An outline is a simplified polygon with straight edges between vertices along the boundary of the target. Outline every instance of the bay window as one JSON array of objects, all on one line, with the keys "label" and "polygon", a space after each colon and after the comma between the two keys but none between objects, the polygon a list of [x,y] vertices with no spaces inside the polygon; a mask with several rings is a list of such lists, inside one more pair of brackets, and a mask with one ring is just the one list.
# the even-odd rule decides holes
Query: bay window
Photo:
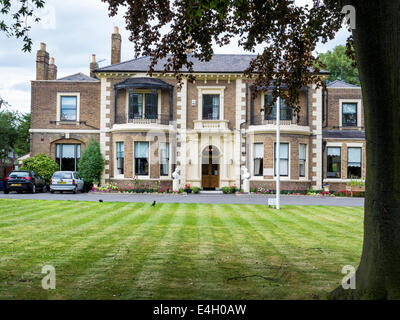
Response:
[{"label": "bay window", "polygon": [[169,143],[163,142],[161,142],[160,145],[160,176],[168,176],[169,174]]},{"label": "bay window", "polygon": [[[281,143],[280,146],[280,157],[279,155],[280,161],[280,176],[288,176],[289,174],[289,143]],[[276,170],[277,164],[276,145],[276,143],[274,143],[274,160],[275,158],[274,165],[274,170],[275,176],[277,173],[277,168]]]},{"label": "bay window", "polygon": [[264,151],[264,147],[263,143],[256,143],[255,142],[253,151],[254,155],[254,176],[263,176],[263,165]]},{"label": "bay window", "polygon": [[134,145],[135,168],[135,175],[145,175],[145,176],[149,175],[149,143],[147,142],[135,142]]},{"label": "bay window", "polygon": [[362,177],[362,148],[360,147],[350,147],[346,150],[348,151],[347,158],[347,174],[349,179],[360,178]]},{"label": "bay window", "polygon": [[124,173],[124,142],[117,142],[116,147],[116,156],[117,168],[117,172],[119,175],[123,175]]},{"label": "bay window", "polygon": [[341,147],[328,147],[327,150],[327,178],[341,178]]},{"label": "bay window", "polygon": [[306,169],[306,144],[299,144],[299,176],[301,177],[305,177]]}]

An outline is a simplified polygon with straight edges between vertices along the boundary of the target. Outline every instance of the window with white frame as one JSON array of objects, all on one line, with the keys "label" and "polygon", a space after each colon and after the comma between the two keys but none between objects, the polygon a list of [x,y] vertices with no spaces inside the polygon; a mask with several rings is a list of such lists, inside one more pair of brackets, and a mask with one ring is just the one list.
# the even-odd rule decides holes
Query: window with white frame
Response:
[{"label": "window with white frame", "polygon": [[129,108],[128,115],[129,119],[158,119],[158,92],[148,92],[150,93],[142,92],[129,92]]},{"label": "window with white frame", "polygon": [[349,179],[360,179],[362,176],[362,148],[360,147],[348,147],[347,150],[348,154],[347,155],[347,175]]},{"label": "window with white frame", "polygon": [[165,142],[160,142],[160,176],[168,176],[169,174],[169,143]]},{"label": "window with white frame", "polygon": [[220,118],[220,95],[218,94],[203,94],[202,101],[203,101],[202,112],[203,116],[203,120],[219,120]]},{"label": "window with white frame", "polygon": [[327,147],[327,178],[341,178],[341,147]]},{"label": "window with white frame", "polygon": [[77,171],[78,165],[81,155],[81,144],[56,144],[56,161],[61,171]]},{"label": "window with white frame", "polygon": [[347,127],[357,127],[357,103],[342,103],[342,126]]},{"label": "window with white frame", "polygon": [[124,142],[117,142],[116,145],[116,154],[117,170],[117,174],[119,175],[123,175],[124,173]]},{"label": "window with white frame", "polygon": [[77,121],[77,96],[66,96],[62,95],[61,97],[60,95],[60,121]]},{"label": "window with white frame", "polygon": [[[284,177],[289,175],[289,143],[280,143],[280,176],[284,176]],[[274,160],[275,158],[274,165],[274,172],[276,176],[277,171],[276,166],[277,168],[277,158],[276,147],[276,143],[274,143]]]},{"label": "window with white frame", "polygon": [[299,176],[301,177],[305,177],[306,175],[306,152],[307,148],[306,144],[299,144]]},{"label": "window with white frame", "polygon": [[134,145],[135,170],[135,175],[142,175],[146,176],[149,175],[149,143],[147,142],[135,142]]},{"label": "window with white frame", "polygon": [[263,176],[263,165],[264,151],[264,147],[263,143],[254,143],[253,155],[254,161],[254,176]]}]

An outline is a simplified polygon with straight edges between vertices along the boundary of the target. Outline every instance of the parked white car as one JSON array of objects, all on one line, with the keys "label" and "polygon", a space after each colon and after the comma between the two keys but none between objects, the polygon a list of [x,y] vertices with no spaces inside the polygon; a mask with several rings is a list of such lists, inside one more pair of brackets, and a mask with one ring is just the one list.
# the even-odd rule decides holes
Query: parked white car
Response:
[{"label": "parked white car", "polygon": [[61,194],[64,191],[72,191],[74,194],[78,191],[83,191],[84,187],[84,182],[79,175],[78,172],[72,171],[56,171],[53,175],[50,181],[50,192],[53,193],[58,190]]}]

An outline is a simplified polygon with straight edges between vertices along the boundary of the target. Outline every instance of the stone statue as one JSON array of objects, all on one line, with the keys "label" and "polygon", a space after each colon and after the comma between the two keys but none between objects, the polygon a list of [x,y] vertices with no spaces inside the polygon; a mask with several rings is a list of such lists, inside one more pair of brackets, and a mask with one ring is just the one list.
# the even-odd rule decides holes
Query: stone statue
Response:
[{"label": "stone statue", "polygon": [[180,171],[179,167],[176,167],[175,171],[172,173],[173,181],[173,192],[179,192],[179,184],[180,174],[179,176]]},{"label": "stone statue", "polygon": [[177,166],[175,170],[172,174],[172,176],[174,180],[179,180],[180,176],[179,174],[180,172],[179,166],[178,168]]}]

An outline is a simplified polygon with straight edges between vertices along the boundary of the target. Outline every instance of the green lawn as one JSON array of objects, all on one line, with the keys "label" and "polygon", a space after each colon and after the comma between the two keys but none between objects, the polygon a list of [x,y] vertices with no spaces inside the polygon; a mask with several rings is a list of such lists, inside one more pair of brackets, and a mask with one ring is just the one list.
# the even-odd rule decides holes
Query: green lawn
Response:
[{"label": "green lawn", "polygon": [[[339,285],[342,277],[341,270],[344,265],[357,265],[361,254],[363,217],[361,208],[306,206],[301,207],[285,206],[279,211],[258,205],[168,204],[159,204],[152,208],[149,203],[108,203],[59,201],[13,200],[0,200],[0,299],[307,299],[324,298],[324,294]],[[41,286],[43,265],[53,265],[56,269],[56,290],[44,290]]]}]

